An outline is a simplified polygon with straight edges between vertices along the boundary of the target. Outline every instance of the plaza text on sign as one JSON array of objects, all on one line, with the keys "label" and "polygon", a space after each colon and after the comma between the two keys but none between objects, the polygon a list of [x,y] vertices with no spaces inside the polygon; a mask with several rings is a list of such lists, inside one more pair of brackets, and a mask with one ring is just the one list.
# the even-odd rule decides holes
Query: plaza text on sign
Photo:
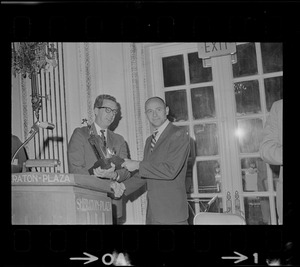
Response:
[{"label": "plaza text on sign", "polygon": [[225,55],[232,54],[236,52],[236,45],[235,43],[221,42],[206,42],[202,43],[198,43],[198,54],[199,58],[208,58],[212,57]]}]

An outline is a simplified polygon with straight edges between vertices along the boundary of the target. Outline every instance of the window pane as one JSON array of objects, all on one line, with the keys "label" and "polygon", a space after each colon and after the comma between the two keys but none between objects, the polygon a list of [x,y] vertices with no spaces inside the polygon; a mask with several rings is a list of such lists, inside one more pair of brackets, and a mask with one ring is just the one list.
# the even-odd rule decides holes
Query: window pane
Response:
[{"label": "window pane", "polygon": [[210,124],[202,124],[196,125],[194,126],[194,130],[196,141],[196,148],[197,146],[196,155],[199,156],[207,156],[218,155],[218,143],[217,126],[214,122]]},{"label": "window pane", "polygon": [[237,63],[233,64],[232,63],[233,69],[233,76],[234,78],[239,77],[253,75],[258,73],[257,66],[257,62],[255,44],[253,43],[249,43],[245,44],[237,45]]},{"label": "window pane", "polygon": [[218,161],[214,160],[209,160],[211,161],[203,161],[197,162],[198,185],[199,194],[200,193],[205,193],[220,192],[221,188],[220,179],[220,165]]},{"label": "window pane", "polygon": [[267,166],[265,162],[260,158],[244,158],[242,159],[241,159],[242,181],[243,187],[243,191],[246,192],[268,191],[267,170]]},{"label": "window pane", "polygon": [[278,76],[280,77],[275,77],[264,79],[265,92],[266,98],[266,103],[267,111],[269,112],[273,103],[274,102],[280,99],[282,99],[283,95],[282,92],[283,94],[282,76]]},{"label": "window pane", "polygon": [[236,132],[236,134],[238,138],[239,144],[239,148],[241,153],[251,153],[258,152],[260,143],[262,140],[262,134],[263,124],[262,119],[256,118],[254,119],[244,119],[238,120],[238,128]]},{"label": "window pane", "polygon": [[191,84],[205,82],[212,81],[212,71],[211,67],[207,68],[203,68],[202,58],[201,60],[198,56],[198,52],[194,52],[196,53],[192,53],[188,54],[189,72],[190,78],[190,82]]},{"label": "window pane", "polygon": [[245,208],[245,216],[247,225],[263,225],[270,224],[270,213],[269,198],[267,197],[246,197],[244,198]]},{"label": "window pane", "polygon": [[165,97],[166,103],[169,108],[169,117],[168,115],[169,120],[173,122],[184,121],[188,120],[187,99],[185,90],[175,90],[177,91],[173,91],[165,92]]},{"label": "window pane", "polygon": [[182,85],[186,84],[185,83],[185,76],[183,59],[183,55],[176,55],[178,56],[174,56],[166,57],[162,58],[163,67],[163,71],[164,85],[166,87]]},{"label": "window pane", "polygon": [[258,80],[252,80],[254,81],[249,81],[234,83],[234,88],[236,104],[236,111],[238,115],[243,115],[251,113],[257,113],[261,112],[259,88]]},{"label": "window pane", "polygon": [[261,43],[261,48],[263,67],[263,72],[266,73],[274,72],[278,71],[282,71],[282,66],[283,62],[282,57],[282,43]]},{"label": "window pane", "polygon": [[215,104],[213,88],[212,86],[208,86],[208,87],[195,88],[191,89],[191,98],[192,102],[193,118],[195,119],[214,118],[216,114],[215,113]]}]

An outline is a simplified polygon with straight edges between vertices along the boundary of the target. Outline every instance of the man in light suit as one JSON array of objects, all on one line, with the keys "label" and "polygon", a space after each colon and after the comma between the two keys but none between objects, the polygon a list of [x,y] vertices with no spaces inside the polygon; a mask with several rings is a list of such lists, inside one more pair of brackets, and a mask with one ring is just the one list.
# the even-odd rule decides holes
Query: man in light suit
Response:
[{"label": "man in light suit", "polygon": [[[114,151],[116,155],[122,158],[128,158],[128,153],[127,146],[124,139],[121,135],[117,134],[107,128],[114,122],[115,117],[118,112],[118,105],[115,98],[109,95],[99,95],[96,99],[94,105],[94,110],[95,118],[94,122],[91,126],[91,129],[99,142],[100,147],[106,146]],[[87,126],[75,129],[68,144],[68,164],[70,173],[89,175],[89,169],[92,168],[97,159],[91,145],[88,140],[90,136],[89,133],[90,131]],[[95,176],[102,178],[107,178],[121,182],[130,177],[130,173],[124,168],[115,171],[115,167],[112,163],[112,167],[106,170],[99,167],[93,170]],[[112,201],[113,207],[113,215],[114,223],[116,223],[116,218],[122,217],[122,199]],[[99,138],[103,133],[104,137]]]},{"label": "man in light suit", "polygon": [[282,99],[273,103],[268,117],[264,126],[263,139],[260,145],[260,154],[262,159],[269,164],[274,165],[279,165],[280,167],[279,179],[277,183],[276,194],[276,204],[279,224],[283,224],[283,161],[283,141],[282,137],[283,127],[282,129],[283,121],[283,101]]},{"label": "man in light suit", "polygon": [[145,106],[146,115],[150,123],[155,129],[156,135],[154,141],[151,135],[146,141],[144,152],[144,156],[143,161],[125,160],[125,162],[121,165],[130,171],[140,170],[134,176],[124,182],[125,191],[124,195],[128,195],[133,192],[146,183],[147,185],[147,196],[148,200],[146,220],[146,224],[187,224],[188,214],[188,204],[185,183],[188,157],[190,150],[190,146],[189,137],[184,130],[172,124],[167,118],[169,110],[163,99],[156,97],[152,97],[146,101]]}]

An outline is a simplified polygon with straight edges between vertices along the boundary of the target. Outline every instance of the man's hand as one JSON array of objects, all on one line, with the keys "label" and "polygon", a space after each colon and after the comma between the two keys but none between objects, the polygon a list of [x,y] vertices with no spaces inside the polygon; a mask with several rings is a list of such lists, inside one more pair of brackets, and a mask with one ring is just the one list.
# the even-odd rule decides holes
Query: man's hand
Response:
[{"label": "man's hand", "polygon": [[93,171],[96,176],[101,178],[105,178],[113,180],[118,180],[119,176],[118,175],[116,171],[115,173],[115,166],[112,162],[111,165],[112,167],[108,169],[101,169],[101,167],[95,168]]},{"label": "man's hand", "polygon": [[125,168],[129,171],[132,172],[139,169],[139,167],[140,161],[131,160],[129,159],[125,159],[125,161],[121,166],[121,167]]},{"label": "man's hand", "polygon": [[126,188],[125,187],[124,183],[112,182],[110,185],[110,186],[113,190],[114,191],[114,195],[116,198],[120,198],[123,194]]}]

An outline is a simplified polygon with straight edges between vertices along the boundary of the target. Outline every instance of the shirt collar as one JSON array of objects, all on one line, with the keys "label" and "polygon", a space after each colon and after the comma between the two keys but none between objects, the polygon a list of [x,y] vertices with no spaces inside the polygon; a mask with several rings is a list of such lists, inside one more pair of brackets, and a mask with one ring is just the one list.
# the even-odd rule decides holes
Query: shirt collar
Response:
[{"label": "shirt collar", "polygon": [[105,131],[104,134],[107,139],[107,129],[103,129],[96,123],[94,123],[96,130],[98,135],[102,135],[101,134],[100,130],[104,130]]},{"label": "shirt collar", "polygon": [[155,139],[158,140],[158,139],[162,133],[168,125],[169,124],[169,120],[167,119],[161,126],[156,129],[155,128],[155,132],[157,130],[158,132]]}]

